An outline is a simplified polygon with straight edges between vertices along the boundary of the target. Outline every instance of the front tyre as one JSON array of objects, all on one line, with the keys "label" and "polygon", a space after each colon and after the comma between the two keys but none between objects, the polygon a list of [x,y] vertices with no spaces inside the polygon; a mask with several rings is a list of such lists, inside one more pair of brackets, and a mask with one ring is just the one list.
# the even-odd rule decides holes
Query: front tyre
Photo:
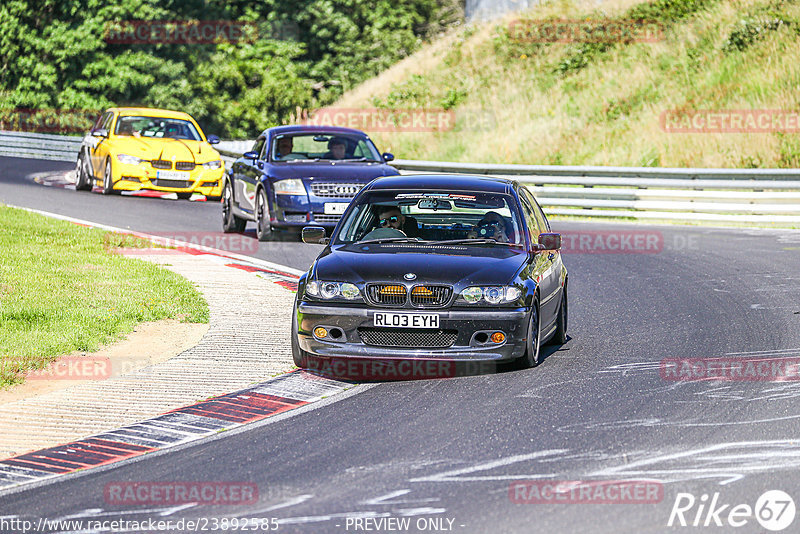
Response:
[{"label": "front tyre", "polygon": [[291,345],[293,361],[296,366],[302,369],[306,368],[308,365],[308,353],[302,350],[299,345],[298,335],[297,312],[296,305],[293,310],[291,337]]},{"label": "front tyre", "polygon": [[84,156],[79,156],[76,167],[76,190],[81,191],[92,190],[92,184],[90,178],[90,174],[87,167],[88,165]]},{"label": "front tyre", "polygon": [[272,237],[272,232],[269,209],[265,190],[263,188],[258,191],[256,206],[256,233],[258,240],[262,242],[267,241]]},{"label": "front tyre", "polygon": [[244,231],[246,226],[246,220],[238,217],[233,213],[233,197],[231,183],[226,181],[223,191],[222,203],[223,233],[240,233]]},{"label": "front tyre", "polygon": [[111,159],[109,157],[106,162],[103,178],[103,186],[102,191],[104,195],[109,195],[118,193],[114,189]]},{"label": "front tyre", "polygon": [[526,350],[521,362],[524,368],[530,368],[538,366],[540,362],[541,337],[540,328],[540,320],[538,303],[534,302],[530,316],[526,346]]}]

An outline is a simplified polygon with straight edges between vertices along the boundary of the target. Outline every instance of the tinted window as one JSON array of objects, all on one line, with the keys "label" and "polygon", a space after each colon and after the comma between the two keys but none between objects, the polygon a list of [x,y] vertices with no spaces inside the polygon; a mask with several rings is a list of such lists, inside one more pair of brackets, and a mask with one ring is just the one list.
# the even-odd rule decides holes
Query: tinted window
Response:
[{"label": "tinted window", "polygon": [[531,206],[533,213],[541,232],[549,232],[550,228],[549,223],[541,208],[533,195],[523,186],[521,190]]},{"label": "tinted window", "polygon": [[542,230],[535,216],[535,210],[530,198],[526,191],[520,187],[519,195],[528,228],[530,235],[531,243],[537,243],[538,237]]},{"label": "tinted window", "polygon": [[387,237],[413,237],[425,241],[437,241],[471,239],[490,239],[497,243],[523,245],[520,217],[513,198],[504,194],[473,192],[426,191],[380,191],[370,192],[359,197],[347,216],[336,239],[336,243],[347,243]]},{"label": "tinted window", "polygon": [[317,160],[347,160],[382,161],[381,157],[373,143],[366,136],[348,135],[333,133],[313,133],[315,134],[281,135],[275,137],[271,151],[271,161],[282,162]]},{"label": "tinted window", "polygon": [[117,120],[114,135],[140,137],[182,139],[198,141],[203,140],[195,127],[190,121],[178,119],[159,117],[131,116],[122,116]]},{"label": "tinted window", "polygon": [[260,155],[260,159],[263,159],[265,142],[266,142],[266,138],[262,137],[259,137],[254,144],[251,151],[258,153]]}]

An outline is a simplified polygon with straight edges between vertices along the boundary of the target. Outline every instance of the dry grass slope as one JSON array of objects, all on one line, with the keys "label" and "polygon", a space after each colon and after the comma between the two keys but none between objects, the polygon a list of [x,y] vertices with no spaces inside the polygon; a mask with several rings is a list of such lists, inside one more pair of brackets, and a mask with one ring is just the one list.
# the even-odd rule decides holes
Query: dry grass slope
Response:
[{"label": "dry grass slope", "polygon": [[[800,167],[800,138],[797,133],[677,133],[664,131],[659,117],[667,110],[799,110],[800,62],[800,4],[781,0],[657,0],[646,3],[623,1],[603,3],[601,11],[593,1],[551,2],[529,12],[489,24],[454,31],[344,96],[337,106],[348,108],[443,108],[452,110],[457,118],[456,127],[445,132],[371,133],[382,150],[392,151],[402,158],[513,163],[704,167]],[[508,28],[512,20],[603,18],[627,20],[643,15],[663,25],[665,39],[655,43],[641,42],[615,43],[607,46],[576,43],[543,44],[515,40]]]}]

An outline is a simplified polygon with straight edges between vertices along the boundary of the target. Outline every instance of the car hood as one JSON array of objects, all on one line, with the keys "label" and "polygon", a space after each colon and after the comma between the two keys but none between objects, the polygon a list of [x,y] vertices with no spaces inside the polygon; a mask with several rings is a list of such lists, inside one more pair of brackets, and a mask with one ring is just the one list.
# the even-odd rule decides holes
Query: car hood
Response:
[{"label": "car hood", "polygon": [[470,285],[502,285],[510,283],[527,259],[527,254],[519,249],[496,246],[445,246],[441,245],[419,246],[410,246],[402,244],[384,244],[380,245],[349,245],[333,250],[328,249],[318,258],[313,268],[312,276],[319,280],[346,281],[358,283],[373,282],[403,282],[405,274],[412,273],[416,275],[413,283],[432,283],[451,284],[461,288]]},{"label": "car hood", "polygon": [[398,171],[389,165],[381,163],[353,162],[336,162],[332,163],[322,161],[314,163],[278,164],[270,164],[268,175],[276,179],[295,178],[309,178],[322,181],[329,180],[362,182],[366,183],[378,177],[398,175]]},{"label": "car hood", "polygon": [[124,153],[147,160],[161,159],[179,161],[192,161],[196,163],[202,163],[220,159],[219,153],[211,147],[208,143],[190,140],[136,137],[127,137],[114,140],[113,147],[117,153]]}]

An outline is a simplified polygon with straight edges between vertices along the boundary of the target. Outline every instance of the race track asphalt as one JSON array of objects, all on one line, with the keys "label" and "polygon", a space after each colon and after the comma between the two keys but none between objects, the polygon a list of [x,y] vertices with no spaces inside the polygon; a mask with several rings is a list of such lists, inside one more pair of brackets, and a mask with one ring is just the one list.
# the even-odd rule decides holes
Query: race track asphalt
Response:
[{"label": "race track asphalt", "polygon": [[[0,496],[0,517],[89,519],[278,518],[281,532],[390,532],[397,523],[382,523],[378,530],[372,520],[410,518],[409,531],[484,533],[705,531],[706,512],[699,516],[699,527],[666,527],[678,494],[693,494],[698,503],[684,514],[691,525],[700,502],[730,505],[718,516],[724,523],[733,505],[754,505],[765,490],[783,490],[800,503],[800,381],[669,381],[659,374],[660,361],[669,358],[742,358],[749,352],[764,358],[800,357],[800,233],[788,231],[692,228],[615,224],[553,223],[554,231],[589,236],[584,252],[563,252],[570,277],[570,340],[559,349],[547,348],[544,363],[533,369],[447,379],[381,383],[319,408],[179,449]],[[44,187],[26,180],[25,174],[59,167],[59,163],[4,159],[0,161],[0,201],[143,231],[177,228],[219,231],[219,205],[132,198],[112,198]],[[103,490],[109,482],[182,481],[244,481],[259,485],[258,503],[238,506],[123,506],[106,503]],[[663,482],[663,498],[654,504],[513,503],[508,493],[512,481],[593,480],[654,480]],[[659,247],[646,253],[597,253],[598,240],[635,231],[658,237]],[[304,270],[315,253],[299,243],[273,243],[259,247],[257,256]],[[715,532],[760,532],[764,530],[752,515],[743,526],[709,528]],[[800,517],[786,531],[798,531]]]}]

